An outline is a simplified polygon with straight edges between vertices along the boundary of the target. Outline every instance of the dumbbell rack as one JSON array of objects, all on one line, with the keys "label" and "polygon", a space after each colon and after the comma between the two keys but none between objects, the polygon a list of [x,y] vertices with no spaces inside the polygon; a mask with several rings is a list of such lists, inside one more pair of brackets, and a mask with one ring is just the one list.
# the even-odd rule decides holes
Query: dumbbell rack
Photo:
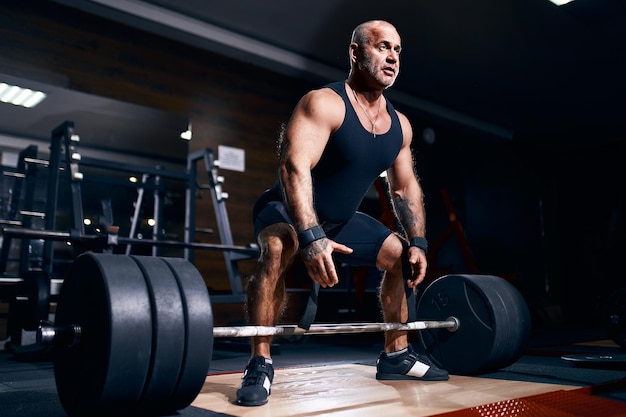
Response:
[{"label": "dumbbell rack", "polygon": [[[41,250],[43,242],[39,240],[21,240],[18,249],[19,258],[18,271],[18,276],[4,276],[11,254],[11,238],[3,237],[0,249],[0,265],[3,287],[2,299],[9,303],[9,311],[2,315],[7,318],[7,333],[12,342],[21,343],[21,329],[34,330],[39,320],[47,318],[49,306],[46,302],[38,300],[48,300],[50,289],[50,281],[41,268]],[[39,164],[28,162],[37,158],[37,146],[30,145],[19,153],[17,166],[15,170],[3,170],[3,177],[12,179],[13,184],[7,200],[6,213],[5,218],[0,222],[7,225],[17,225],[30,228],[43,226],[42,221],[46,214],[35,210],[36,190],[36,181]],[[23,208],[18,204],[23,194]]]},{"label": "dumbbell rack", "polygon": [[[51,136],[49,160],[38,159],[38,148],[32,144],[20,152],[16,172],[4,174],[14,176],[14,181],[7,215],[2,224],[18,225],[25,229],[42,228],[52,230],[57,227],[56,220],[59,186],[62,175],[66,176],[69,183],[71,208],[72,228],[77,233],[84,233],[80,183],[82,176],[78,169],[79,156],[74,147],[80,138],[75,134],[73,122],[66,121],[53,130]],[[6,277],[13,237],[4,235],[0,249],[0,273],[5,281],[14,283],[10,287],[8,299],[10,303],[8,332],[12,343],[21,344],[21,330],[35,330],[39,321],[48,319],[51,290],[51,278],[53,274],[53,260],[54,242],[43,239],[20,239],[18,278]],[[42,167],[47,168],[47,181],[45,211],[36,211],[36,183],[38,171]]]},{"label": "dumbbell rack", "polygon": [[[3,175],[7,177],[13,177],[13,184],[8,201],[7,213],[6,218],[2,220],[2,224],[17,225],[29,228],[33,227],[33,219],[38,218],[42,219],[46,216],[44,212],[38,212],[34,210],[34,203],[36,191],[36,178],[39,165],[29,162],[37,158],[38,147],[30,145],[19,153],[17,166],[15,171],[4,171]],[[19,269],[20,276],[30,268],[30,241],[24,240],[20,243],[19,258],[20,262]],[[10,238],[7,238],[0,249],[0,273],[5,273],[9,262],[10,250]],[[24,195],[23,200],[23,209],[20,209],[20,201],[22,194],[22,190]]]}]

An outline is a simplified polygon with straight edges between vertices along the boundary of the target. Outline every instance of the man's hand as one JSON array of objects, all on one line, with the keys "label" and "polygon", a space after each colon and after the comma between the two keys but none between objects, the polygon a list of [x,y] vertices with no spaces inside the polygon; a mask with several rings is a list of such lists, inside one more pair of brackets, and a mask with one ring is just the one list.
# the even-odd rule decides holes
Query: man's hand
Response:
[{"label": "man's hand", "polygon": [[332,256],[333,251],[348,254],[354,252],[351,248],[333,241],[327,238],[323,238],[313,242],[307,246],[301,249],[301,254],[308,273],[312,280],[318,283],[324,288],[333,286],[338,283],[338,276]]},{"label": "man's hand", "polygon": [[411,266],[411,278],[407,280],[407,284],[410,288],[414,288],[418,285],[424,280],[426,272],[427,266],[427,261],[425,253],[420,249],[416,247],[410,247],[408,250],[409,263]]}]

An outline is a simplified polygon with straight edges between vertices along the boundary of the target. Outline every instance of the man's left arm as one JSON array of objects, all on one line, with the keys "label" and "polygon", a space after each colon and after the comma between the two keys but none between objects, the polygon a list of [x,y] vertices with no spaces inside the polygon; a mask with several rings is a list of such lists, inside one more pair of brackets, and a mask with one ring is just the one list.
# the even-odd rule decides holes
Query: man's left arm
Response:
[{"label": "man's left arm", "polygon": [[412,129],[408,120],[405,116],[399,113],[403,134],[403,145],[394,163],[387,171],[391,201],[398,220],[405,232],[410,245],[409,250],[409,261],[413,268],[412,278],[408,279],[409,286],[416,287],[425,277],[427,263],[426,259],[427,243],[425,237],[425,212],[422,189],[418,177],[415,172],[413,154],[411,149],[412,137]]}]

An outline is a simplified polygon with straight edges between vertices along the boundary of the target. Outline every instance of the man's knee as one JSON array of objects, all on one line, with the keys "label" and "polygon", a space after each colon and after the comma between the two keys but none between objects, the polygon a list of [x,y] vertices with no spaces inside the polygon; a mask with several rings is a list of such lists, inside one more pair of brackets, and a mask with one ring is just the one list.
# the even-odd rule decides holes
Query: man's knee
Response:
[{"label": "man's knee", "polygon": [[264,263],[272,263],[277,261],[283,263],[285,259],[289,259],[294,255],[297,248],[297,236],[293,227],[285,223],[268,226],[260,232],[258,240],[261,254],[260,261]]},{"label": "man's knee", "polygon": [[379,253],[377,261],[378,267],[388,272],[395,273],[402,273],[403,257],[406,257],[407,251],[406,245],[400,237],[395,234],[390,234],[384,242]]}]

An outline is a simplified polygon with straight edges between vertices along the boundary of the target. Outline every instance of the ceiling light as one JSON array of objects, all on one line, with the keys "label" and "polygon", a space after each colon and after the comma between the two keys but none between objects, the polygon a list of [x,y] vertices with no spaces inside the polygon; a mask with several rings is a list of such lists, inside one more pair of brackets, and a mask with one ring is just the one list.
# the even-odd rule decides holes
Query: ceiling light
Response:
[{"label": "ceiling light", "polygon": [[191,140],[192,138],[192,132],[189,130],[182,132],[180,135],[181,138],[185,140]]},{"label": "ceiling light", "polygon": [[554,4],[558,6],[564,5],[574,0],[548,0],[550,1]]},{"label": "ceiling light", "polygon": [[36,91],[29,89],[4,83],[0,83],[0,101],[2,102],[30,108],[34,107],[42,101],[46,96],[46,94],[40,91]]},{"label": "ceiling light", "polygon": [[190,120],[186,131],[182,132],[181,131],[180,137],[185,140],[189,140],[188,141],[192,139],[192,128]]}]

